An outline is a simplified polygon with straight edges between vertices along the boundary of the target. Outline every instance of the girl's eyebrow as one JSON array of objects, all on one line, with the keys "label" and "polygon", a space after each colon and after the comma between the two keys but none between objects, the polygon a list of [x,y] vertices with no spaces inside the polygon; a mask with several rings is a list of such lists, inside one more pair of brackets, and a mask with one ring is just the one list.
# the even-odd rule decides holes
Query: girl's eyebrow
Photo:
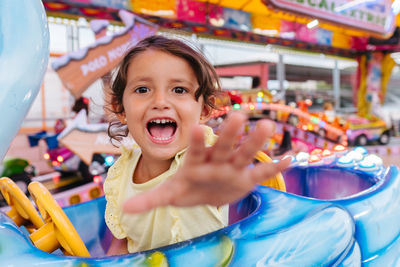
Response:
[{"label": "girl's eyebrow", "polygon": [[152,81],[152,78],[151,77],[139,76],[140,77],[136,77],[132,79],[129,79],[129,83],[134,82],[148,82]]},{"label": "girl's eyebrow", "polygon": [[136,78],[128,79],[127,82],[126,86],[128,87],[132,84],[134,84],[144,82],[150,82],[153,80],[149,77],[134,77]]},{"label": "girl's eyebrow", "polygon": [[[139,76],[128,80],[127,82],[127,86],[131,85],[132,84],[144,82],[148,82],[149,83],[153,81],[154,80],[150,77],[144,76]],[[167,81],[171,84],[176,84],[183,83],[193,87],[197,86],[196,85],[196,84],[184,78],[172,78]]]},{"label": "girl's eyebrow", "polygon": [[172,83],[185,83],[190,85],[191,86],[195,86],[195,84],[188,80],[184,79],[174,78],[175,79],[170,79],[169,82]]}]

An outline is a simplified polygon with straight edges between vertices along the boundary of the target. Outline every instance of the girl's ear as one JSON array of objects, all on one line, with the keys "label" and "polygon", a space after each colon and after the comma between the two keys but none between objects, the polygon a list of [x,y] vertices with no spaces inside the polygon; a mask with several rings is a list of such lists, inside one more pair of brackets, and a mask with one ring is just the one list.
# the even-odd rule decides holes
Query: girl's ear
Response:
[{"label": "girl's ear", "polygon": [[116,115],[118,119],[121,123],[122,124],[124,125],[127,124],[127,120],[125,116],[125,113],[120,113],[116,114]]},{"label": "girl's ear", "polygon": [[[211,114],[213,110],[213,109],[210,105],[204,104],[203,105],[203,109],[202,109],[200,122],[202,123],[206,122],[209,117]],[[215,97],[210,97],[210,101],[214,106],[215,104]]]},{"label": "girl's ear", "polygon": [[126,118],[125,113],[123,110],[121,113],[121,108],[120,106],[116,104],[112,104],[112,107],[113,111],[117,118],[121,123],[122,124],[126,124]]}]

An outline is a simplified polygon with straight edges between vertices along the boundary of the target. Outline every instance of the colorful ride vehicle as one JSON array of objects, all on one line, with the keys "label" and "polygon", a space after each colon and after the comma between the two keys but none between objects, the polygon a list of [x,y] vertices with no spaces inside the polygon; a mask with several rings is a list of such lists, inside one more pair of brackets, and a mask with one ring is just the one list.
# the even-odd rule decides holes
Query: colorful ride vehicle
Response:
[{"label": "colorful ride vehicle", "polygon": [[[302,110],[302,109],[282,104],[273,103],[269,103],[265,105],[264,114],[267,110],[270,118],[283,122],[285,122],[297,127],[303,130],[315,133],[322,137],[330,140],[338,144],[347,145],[347,137],[344,131],[339,127],[331,123],[326,122],[322,117],[317,114],[312,114]],[[283,121],[279,120],[280,117],[287,118]]]},{"label": "colorful ride vehicle", "polygon": [[48,161],[48,164],[63,175],[70,175],[68,174],[79,172],[83,179],[90,181],[99,175],[104,176],[107,172],[108,168],[115,162],[115,159],[120,156],[118,155],[107,153],[93,153],[92,160],[89,166],[79,158],[80,157],[67,148],[63,147],[59,147],[51,150],[44,154],[44,158]]},{"label": "colorful ride vehicle", "polygon": [[364,146],[373,142],[376,141],[381,144],[384,145],[388,144],[390,140],[390,130],[384,121],[376,117],[366,118],[355,116],[347,118],[346,133],[347,134],[349,143],[353,145],[357,145]]},{"label": "colorful ride vehicle", "polygon": [[[300,153],[293,159],[291,167],[284,174],[288,193],[258,185],[251,194],[230,207],[230,225],[217,231],[186,241],[153,250],[118,256],[105,257],[105,253],[110,243],[111,236],[104,222],[105,199],[103,197],[65,208],[64,212],[52,204],[51,197],[35,182],[31,184],[29,190],[45,219],[36,229],[20,227],[5,214],[0,212],[0,260],[3,265],[79,266],[186,266],[189,261],[191,266],[397,266],[400,260],[400,208],[397,204],[400,200],[400,195],[396,193],[400,190],[399,170],[395,167],[384,168],[381,159],[374,155],[367,155],[364,149],[358,148],[348,152],[345,150],[327,153]],[[61,255],[59,250],[53,253],[43,251],[34,246],[58,248],[56,240],[62,240],[63,250],[82,257],[73,257]],[[10,194],[4,183],[0,183],[0,187],[3,193]],[[77,232],[72,231],[71,225],[75,226]],[[75,242],[80,235],[82,242]],[[71,224],[62,222],[69,219]],[[41,228],[46,226],[49,233]],[[23,203],[17,201],[11,203]]]},{"label": "colorful ride vehicle", "polygon": [[[96,175],[104,175],[119,155],[111,153],[98,153],[88,154],[92,157],[85,161],[80,154],[75,153],[69,148],[64,146],[60,146],[58,140],[59,134],[49,134],[45,131],[42,131],[28,136],[30,146],[37,146],[41,139],[45,140],[48,148],[46,152],[42,157],[47,161],[48,165],[61,174],[61,176],[69,176],[72,174],[78,174],[85,180],[92,181]],[[84,148],[89,149],[89,146]]]},{"label": "colorful ride vehicle", "polygon": [[44,140],[47,146],[47,150],[43,157],[47,162],[50,167],[59,172],[63,175],[67,174],[68,175],[79,170],[83,172],[89,168],[82,162],[78,156],[74,154],[71,150],[65,147],[60,146],[57,138],[59,134],[50,134],[45,131],[41,131],[27,136],[31,147],[37,146],[40,140]]},{"label": "colorful ride vehicle", "polygon": [[[32,177],[34,177],[36,173],[35,166],[31,165],[29,161],[21,158],[5,158],[1,164],[0,169],[1,177],[8,177],[12,179],[25,194],[29,191],[27,189]],[[2,196],[0,194],[0,205],[5,204]]]},{"label": "colorful ride vehicle", "polygon": [[74,171],[78,168],[79,162],[80,161],[78,156],[77,156],[71,151],[67,148],[63,147],[55,147],[57,148],[49,149],[43,156],[44,159],[47,160],[49,166],[60,172],[70,172]]},{"label": "colorful ride vehicle", "polygon": [[222,121],[222,119],[217,123],[215,122],[231,110],[242,110],[247,112],[252,118],[268,118],[280,122],[290,124],[302,130],[314,133],[335,143],[347,146],[347,136],[344,130],[340,126],[333,123],[329,123],[327,122],[317,114],[312,114],[295,107],[278,103],[254,102],[256,103],[249,103],[235,104],[232,106],[226,106],[221,108],[213,113],[209,122],[209,126],[213,127]]}]

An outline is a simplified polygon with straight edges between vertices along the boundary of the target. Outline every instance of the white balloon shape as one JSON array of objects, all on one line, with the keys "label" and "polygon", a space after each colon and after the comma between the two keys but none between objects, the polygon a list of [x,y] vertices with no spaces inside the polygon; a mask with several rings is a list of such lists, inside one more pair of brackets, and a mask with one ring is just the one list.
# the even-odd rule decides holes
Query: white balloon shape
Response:
[{"label": "white balloon shape", "polygon": [[38,93],[40,88],[43,76],[46,70],[49,56],[49,34],[46,14],[41,0],[0,0],[0,160],[3,159],[11,142],[17,133],[22,123],[25,116]]}]

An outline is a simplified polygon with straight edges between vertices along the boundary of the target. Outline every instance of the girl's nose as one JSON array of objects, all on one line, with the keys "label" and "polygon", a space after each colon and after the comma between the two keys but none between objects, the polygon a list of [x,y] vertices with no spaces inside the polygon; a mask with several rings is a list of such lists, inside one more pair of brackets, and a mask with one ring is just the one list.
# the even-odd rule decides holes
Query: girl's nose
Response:
[{"label": "girl's nose", "polygon": [[162,90],[156,90],[153,96],[153,101],[152,105],[153,109],[167,109],[170,107],[168,97],[166,93]]}]

